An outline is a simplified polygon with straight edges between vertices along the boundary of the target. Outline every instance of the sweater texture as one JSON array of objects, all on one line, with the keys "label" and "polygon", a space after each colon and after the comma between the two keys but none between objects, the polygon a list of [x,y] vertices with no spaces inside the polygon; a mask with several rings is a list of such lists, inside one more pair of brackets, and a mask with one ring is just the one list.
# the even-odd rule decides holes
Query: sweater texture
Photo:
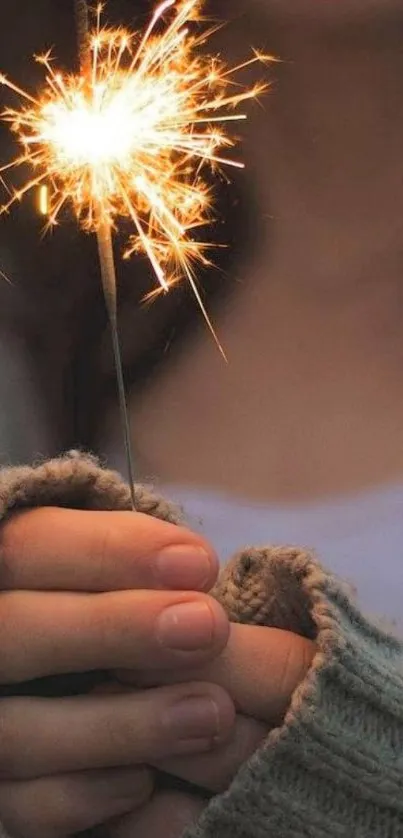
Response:
[{"label": "sweater texture", "polygon": [[[403,644],[392,634],[365,619],[355,605],[344,585],[323,569],[311,553],[290,547],[253,547],[236,556],[222,572],[213,593],[226,609],[231,621],[288,629],[316,641],[316,652],[308,673],[294,693],[282,725],[271,731],[263,745],[240,770],[227,791],[211,799],[198,822],[184,833],[183,838],[384,838],[403,838]],[[32,467],[13,468],[0,472],[0,521],[20,509],[51,505],[94,510],[130,510],[130,492],[118,474],[102,468],[94,458],[73,452],[67,456]],[[136,510],[176,523],[182,520],[180,512],[165,500],[138,485],[135,494]]]}]

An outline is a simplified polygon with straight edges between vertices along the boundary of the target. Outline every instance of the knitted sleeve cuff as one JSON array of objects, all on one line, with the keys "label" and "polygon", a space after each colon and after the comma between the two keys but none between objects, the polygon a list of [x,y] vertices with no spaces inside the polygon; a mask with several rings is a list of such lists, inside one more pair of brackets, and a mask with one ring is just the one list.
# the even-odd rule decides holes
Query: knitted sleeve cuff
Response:
[{"label": "knitted sleeve cuff", "polygon": [[[35,507],[53,506],[92,510],[107,510],[124,511],[132,508],[129,488],[118,473],[100,467],[97,458],[72,451],[63,456],[49,461],[41,462],[34,466],[20,466],[0,470],[0,524],[16,512]],[[107,678],[108,674],[104,672],[89,672],[45,677],[25,684],[0,686],[0,696],[15,695],[36,695],[52,697],[85,693]],[[182,517],[178,509],[143,486],[137,485],[134,490],[134,504],[137,511],[174,523],[182,523]],[[1,570],[1,545],[0,541],[0,574]]]},{"label": "knitted sleeve cuff", "polygon": [[[39,463],[35,466],[20,466],[0,470],[0,522],[18,510],[42,506],[54,506],[93,510],[131,510],[131,498],[129,489],[117,472],[102,468],[95,457],[74,450],[65,455],[55,459]],[[180,523],[182,517],[177,508],[141,485],[136,485],[134,491],[134,502],[136,510],[173,523]]]},{"label": "knitted sleeve cuff", "polygon": [[[366,622],[341,585],[321,568],[310,554],[290,548],[247,550],[225,569],[214,591],[233,621],[259,624],[292,630],[315,639],[317,650],[310,671],[293,696],[283,726],[271,732],[262,748],[241,769],[227,792],[212,799],[198,823],[186,833],[186,838],[347,838],[403,838],[403,646],[394,637]],[[18,509],[49,505],[88,509],[130,509],[130,493],[118,475],[100,468],[95,459],[74,453],[32,468],[15,468],[0,472],[0,521]],[[175,523],[179,521],[178,510],[140,486],[135,491],[135,509]]]},{"label": "knitted sleeve cuff", "polygon": [[270,548],[260,550],[252,549],[237,557],[223,573],[215,591],[216,596],[227,607],[231,620],[288,629],[315,639],[317,650],[309,673],[294,694],[283,725],[271,732],[263,746],[239,772],[227,793],[214,798],[195,827],[186,832],[186,838],[318,838],[342,836],[358,838],[397,838],[403,836],[403,644],[385,631],[370,624],[357,609],[340,583],[320,567],[311,554],[292,548]]}]

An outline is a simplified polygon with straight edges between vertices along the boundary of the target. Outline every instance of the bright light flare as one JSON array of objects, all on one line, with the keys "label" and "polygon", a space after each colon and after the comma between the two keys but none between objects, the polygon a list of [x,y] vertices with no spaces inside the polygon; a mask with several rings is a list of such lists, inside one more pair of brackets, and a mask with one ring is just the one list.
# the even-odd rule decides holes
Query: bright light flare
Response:
[{"label": "bright light flare", "polygon": [[194,265],[199,262],[207,263],[206,250],[210,245],[193,238],[194,231],[210,222],[212,198],[206,176],[206,169],[219,169],[223,166],[243,167],[228,154],[236,140],[225,130],[233,123],[246,117],[238,108],[246,100],[255,98],[266,89],[267,83],[259,83],[248,89],[235,85],[234,74],[251,64],[275,59],[254,52],[249,60],[234,68],[228,68],[220,57],[208,57],[198,51],[213,30],[200,31],[200,0],[165,0],[156,9],[144,34],[134,33],[122,28],[108,28],[101,25],[101,5],[97,11],[97,22],[90,38],[91,61],[87,71],[69,75],[54,69],[50,53],[36,58],[44,67],[45,85],[37,98],[0,75],[0,82],[19,97],[19,106],[6,108],[2,116],[16,136],[21,152],[14,161],[0,168],[0,175],[11,169],[27,165],[32,173],[23,186],[11,192],[0,211],[5,212],[33,188],[39,188],[41,209],[46,206],[49,226],[56,225],[65,206],[70,204],[83,230],[96,232],[106,224],[113,230],[124,217],[131,221],[133,232],[128,241],[125,256],[141,252],[149,258],[159,283],[165,290],[185,276],[190,282],[202,306],[195,282]]},{"label": "bright light flare", "polygon": [[38,193],[38,210],[41,215],[46,216],[49,214],[49,199],[48,201],[49,196],[48,187],[44,184],[39,187]]}]

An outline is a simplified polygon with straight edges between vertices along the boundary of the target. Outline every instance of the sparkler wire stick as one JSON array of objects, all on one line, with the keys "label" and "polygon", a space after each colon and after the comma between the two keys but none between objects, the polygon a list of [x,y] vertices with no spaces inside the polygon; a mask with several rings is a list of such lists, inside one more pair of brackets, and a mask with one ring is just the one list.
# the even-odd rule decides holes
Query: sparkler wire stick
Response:
[{"label": "sparkler wire stick", "polygon": [[[135,510],[134,473],[134,461],[131,442],[131,435],[120,345],[118,331],[116,281],[116,271],[113,250],[111,223],[102,219],[102,213],[98,211],[99,221],[96,233],[103,291],[111,332],[113,350],[123,435],[127,466],[132,509]],[[88,76],[91,71],[91,58],[89,28],[89,16],[87,0],[75,0],[76,21],[80,64],[81,72]]]},{"label": "sparkler wire stick", "polygon": [[75,0],[76,25],[78,45],[80,68],[86,75],[89,72],[91,64],[90,55],[89,18],[89,13],[87,0]]},{"label": "sparkler wire stick", "polygon": [[[131,496],[134,507],[134,472],[129,420],[118,331],[116,274],[112,234],[122,218],[128,219],[131,228],[123,258],[139,253],[147,256],[160,287],[153,294],[166,291],[183,279],[188,281],[220,351],[224,354],[208,315],[196,280],[195,264],[212,265],[207,252],[213,245],[192,232],[212,222],[212,191],[204,175],[206,168],[219,175],[222,166],[242,168],[244,164],[226,153],[238,142],[224,127],[247,117],[239,108],[242,103],[259,96],[269,85],[264,81],[245,88],[236,81],[237,72],[258,63],[277,60],[254,49],[250,58],[231,68],[219,57],[196,52],[216,29],[194,30],[192,24],[203,21],[200,11],[202,0],[160,0],[143,35],[118,27],[101,26],[102,2],[96,6],[97,22],[93,32],[90,26],[88,0],[74,0],[80,61],[80,72],[67,74],[54,67],[51,51],[35,57],[45,72],[44,90],[35,96],[0,73],[0,83],[20,99],[19,107],[7,107],[0,116],[16,137],[20,151],[14,160],[0,165],[0,182],[8,195],[0,209],[1,216],[33,189],[46,189],[47,229],[55,227],[66,205],[70,204],[81,229],[97,234],[102,283],[111,332]],[[10,189],[3,180],[3,173],[28,166],[32,174],[17,188]],[[169,10],[168,22],[159,24]]]}]

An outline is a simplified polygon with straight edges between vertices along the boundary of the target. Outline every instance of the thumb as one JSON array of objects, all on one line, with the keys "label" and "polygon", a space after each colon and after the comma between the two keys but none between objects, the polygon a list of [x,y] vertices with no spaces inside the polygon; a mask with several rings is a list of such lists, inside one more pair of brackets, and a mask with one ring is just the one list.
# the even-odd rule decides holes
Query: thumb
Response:
[{"label": "thumb", "polygon": [[306,638],[287,631],[266,627],[237,624],[231,624],[229,640],[225,649],[213,662],[198,669],[152,673],[152,685],[149,680],[151,673],[134,673],[118,671],[119,680],[139,686],[152,686],[186,680],[210,682],[222,686],[230,695],[238,712],[272,726],[281,722],[287,710],[293,693],[305,676],[311,664],[315,651],[315,644]]},{"label": "thumb", "polygon": [[283,718],[287,710],[293,693],[304,678],[311,664],[315,651],[315,646],[313,642],[291,632],[259,626],[232,624],[230,637],[226,649],[214,662],[204,669],[203,679],[222,685],[232,697],[238,712],[271,725],[279,723]]}]

